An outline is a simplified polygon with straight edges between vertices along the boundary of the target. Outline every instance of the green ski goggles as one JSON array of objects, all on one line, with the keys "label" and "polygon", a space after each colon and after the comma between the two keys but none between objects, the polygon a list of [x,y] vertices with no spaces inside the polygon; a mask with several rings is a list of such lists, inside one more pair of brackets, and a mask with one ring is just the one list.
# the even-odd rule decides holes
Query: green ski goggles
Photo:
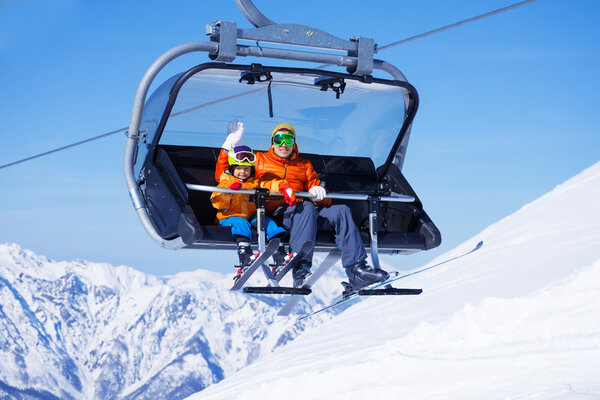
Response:
[{"label": "green ski goggles", "polygon": [[278,132],[272,136],[272,143],[276,145],[282,145],[284,144],[289,147],[289,146],[293,146],[295,142],[295,138],[293,134],[290,133]]}]

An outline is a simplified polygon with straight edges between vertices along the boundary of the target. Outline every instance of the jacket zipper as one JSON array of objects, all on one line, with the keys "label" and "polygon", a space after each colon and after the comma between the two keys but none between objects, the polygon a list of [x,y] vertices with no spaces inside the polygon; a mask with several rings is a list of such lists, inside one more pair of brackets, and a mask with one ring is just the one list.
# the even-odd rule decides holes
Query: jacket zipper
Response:
[{"label": "jacket zipper", "polygon": [[286,179],[287,174],[287,170],[285,162],[285,160],[282,160],[282,162],[284,169],[284,174],[283,179]]}]

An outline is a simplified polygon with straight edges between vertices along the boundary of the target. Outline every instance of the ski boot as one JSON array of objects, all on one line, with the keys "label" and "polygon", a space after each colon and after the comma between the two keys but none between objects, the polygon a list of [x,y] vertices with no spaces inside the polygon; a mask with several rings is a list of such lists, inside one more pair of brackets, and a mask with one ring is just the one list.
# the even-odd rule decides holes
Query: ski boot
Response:
[{"label": "ski boot", "polygon": [[275,264],[271,264],[271,271],[274,277],[279,271],[294,257],[295,253],[290,253],[288,254],[283,244],[278,247],[278,249],[272,256],[274,263]]},{"label": "ski boot", "polygon": [[367,262],[363,261],[346,268],[345,269],[350,283],[342,282],[344,289],[343,296],[346,297],[357,292],[361,289],[374,284],[386,281],[389,277],[389,273],[379,268],[373,268],[365,263]]},{"label": "ski boot", "polygon": [[292,269],[293,285],[294,288],[299,288],[303,285],[306,278],[310,275],[311,271],[310,271],[312,263],[308,261],[304,261]]},{"label": "ski boot", "polygon": [[241,241],[237,243],[238,245],[237,253],[239,258],[239,265],[234,266],[237,268],[236,274],[232,280],[237,281],[243,274],[245,270],[260,254],[260,253],[253,254],[251,247],[249,242],[243,242]]}]

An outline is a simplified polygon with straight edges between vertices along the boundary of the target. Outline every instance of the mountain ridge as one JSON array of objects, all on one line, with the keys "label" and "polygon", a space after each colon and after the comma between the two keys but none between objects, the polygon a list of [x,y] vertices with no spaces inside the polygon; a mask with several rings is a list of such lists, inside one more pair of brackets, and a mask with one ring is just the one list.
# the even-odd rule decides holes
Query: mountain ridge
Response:
[{"label": "mountain ridge", "polygon": [[[297,324],[293,319],[279,319],[275,315],[283,300],[243,294],[229,291],[232,276],[203,270],[161,277],[145,274],[130,267],[76,260],[71,262],[50,260],[12,243],[0,245],[0,332],[5,340],[0,342],[0,380],[5,392],[42,398],[55,396],[59,398],[181,398],[198,391],[256,360],[261,355],[283,345],[297,336],[308,326],[319,323]],[[328,301],[334,294],[318,293],[311,300],[314,306]]]}]

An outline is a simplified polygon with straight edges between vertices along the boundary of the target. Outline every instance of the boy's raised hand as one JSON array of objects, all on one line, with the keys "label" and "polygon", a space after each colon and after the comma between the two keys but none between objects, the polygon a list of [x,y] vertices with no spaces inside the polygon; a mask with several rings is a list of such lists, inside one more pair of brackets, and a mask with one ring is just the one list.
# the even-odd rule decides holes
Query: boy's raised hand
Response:
[{"label": "boy's raised hand", "polygon": [[289,184],[290,183],[284,183],[279,186],[279,190],[281,194],[283,194],[285,202],[290,206],[294,206],[296,203],[296,197],[295,193]]},{"label": "boy's raised hand", "polygon": [[241,141],[243,136],[244,130],[244,124],[237,120],[232,120],[228,125],[228,135],[225,141],[222,146],[222,148],[228,151],[237,146]]},{"label": "boy's raised hand", "polygon": [[229,188],[233,190],[240,190],[242,188],[242,184],[239,182],[235,182],[231,184]]}]

